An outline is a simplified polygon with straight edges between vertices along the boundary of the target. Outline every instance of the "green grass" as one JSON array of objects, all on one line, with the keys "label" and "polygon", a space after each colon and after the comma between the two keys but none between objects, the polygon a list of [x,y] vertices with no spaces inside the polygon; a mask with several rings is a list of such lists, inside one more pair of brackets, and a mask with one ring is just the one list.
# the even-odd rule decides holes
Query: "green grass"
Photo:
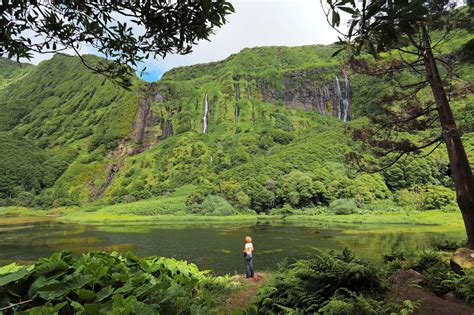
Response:
[{"label": "green grass", "polygon": [[314,221],[332,223],[363,224],[377,224],[410,225],[422,225],[443,226],[447,226],[455,228],[463,228],[463,220],[460,212],[446,212],[438,210],[432,210],[430,211],[408,213],[403,211],[399,212],[383,212],[379,211],[369,214],[353,214],[345,215],[323,214],[310,216],[304,215],[299,215],[289,216],[284,219],[287,221],[301,223]]},{"label": "green grass", "polygon": [[[35,210],[30,208],[14,207],[6,207],[0,208],[0,223],[8,218],[15,218],[15,223],[20,223],[22,218],[41,217],[50,216],[51,219],[68,222],[87,223],[110,223],[133,222],[149,223],[186,224],[197,222],[203,223],[208,222],[216,223],[221,222],[243,222],[270,221],[275,223],[282,222],[301,225],[336,224],[350,225],[362,224],[368,227],[376,225],[393,225],[396,230],[401,226],[417,226],[427,230],[437,229],[448,230],[464,230],[462,215],[458,211],[449,212],[434,210],[419,212],[392,212],[374,211],[373,213],[342,215],[327,214],[309,215],[292,215],[288,216],[274,215],[257,215],[243,214],[227,216],[205,216],[184,214],[178,215],[171,214],[151,215],[140,215],[133,211],[140,206],[152,208],[154,204],[158,204],[157,208],[166,203],[167,199],[176,200],[178,196],[141,201],[125,205],[116,205],[103,207],[97,206],[93,208],[60,208],[52,210]],[[128,206],[132,211],[127,212],[123,206]],[[349,229],[349,233],[356,233]]]}]

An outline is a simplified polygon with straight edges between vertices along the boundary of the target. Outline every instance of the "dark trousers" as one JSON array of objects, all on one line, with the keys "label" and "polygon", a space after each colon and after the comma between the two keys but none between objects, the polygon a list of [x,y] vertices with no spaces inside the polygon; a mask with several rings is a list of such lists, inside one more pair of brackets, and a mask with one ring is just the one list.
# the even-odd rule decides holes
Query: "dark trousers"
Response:
[{"label": "dark trousers", "polygon": [[245,257],[246,276],[248,278],[252,278],[254,277],[253,260],[252,254],[246,254]]}]

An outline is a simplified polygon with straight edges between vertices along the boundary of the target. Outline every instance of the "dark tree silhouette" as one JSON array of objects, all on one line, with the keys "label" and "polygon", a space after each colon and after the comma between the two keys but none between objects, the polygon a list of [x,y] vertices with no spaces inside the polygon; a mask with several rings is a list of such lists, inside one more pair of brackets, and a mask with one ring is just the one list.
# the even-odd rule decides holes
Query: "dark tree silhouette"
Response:
[{"label": "dark tree silhouette", "polygon": [[[173,1],[163,0],[98,1],[83,0],[12,0],[1,2],[0,7],[1,14],[0,55],[17,60],[21,58],[30,58],[33,53],[49,53],[72,49],[82,60],[84,64],[92,70],[110,77],[124,80],[132,70],[130,66],[136,68],[138,63],[149,57],[164,56],[169,53],[185,54],[190,52],[193,45],[199,40],[208,39],[214,27],[220,27],[226,22],[225,17],[234,10],[230,3],[222,0]],[[79,51],[82,46],[92,47],[114,62],[95,64],[89,64],[81,55]]]},{"label": "dark tree silhouette", "polygon": [[[336,29],[340,29],[341,13],[345,12],[351,15],[346,32],[340,31],[342,37],[339,43],[343,47],[337,52],[345,50],[349,52],[348,65],[357,72],[378,76],[382,80],[387,78],[396,83],[396,88],[390,93],[373,109],[371,126],[353,131],[354,138],[363,140],[378,155],[388,157],[392,160],[384,167],[392,165],[409,153],[430,153],[442,144],[446,146],[458,204],[464,220],[469,246],[474,249],[474,178],[449,102],[449,97],[459,97],[473,92],[472,84],[468,83],[452,85],[456,77],[452,56],[436,53],[436,49],[449,38],[452,33],[461,27],[472,29],[472,1],[467,8],[457,10],[449,0],[433,0],[429,1],[415,0],[396,1],[392,0],[364,0],[359,3],[353,0],[327,0],[325,4],[320,0],[329,23]],[[366,52],[375,57],[375,61],[369,61]],[[437,35],[435,41],[432,35],[434,31]],[[350,157],[359,160],[357,156]]]}]

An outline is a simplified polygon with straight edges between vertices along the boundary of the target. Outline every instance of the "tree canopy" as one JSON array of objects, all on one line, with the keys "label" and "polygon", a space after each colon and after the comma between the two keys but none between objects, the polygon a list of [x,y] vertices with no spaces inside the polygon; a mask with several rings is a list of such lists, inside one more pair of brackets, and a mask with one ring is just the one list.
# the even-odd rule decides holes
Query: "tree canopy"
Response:
[{"label": "tree canopy", "polygon": [[[327,6],[321,1],[322,7],[329,23],[343,36],[338,43],[344,46],[341,50],[350,48],[351,52],[358,55],[362,52],[368,52],[377,58],[380,53],[396,49],[401,49],[405,46],[410,45],[418,46],[421,25],[432,30],[436,29],[447,31],[453,30],[456,26],[469,25],[469,17],[459,11],[453,10],[456,6],[454,2],[449,0],[406,0],[402,1],[384,0],[369,0],[357,1],[361,4],[356,4],[356,0],[327,0]],[[341,30],[341,17],[345,14],[350,14],[350,19],[347,26],[347,30]]]},{"label": "tree canopy", "polygon": [[114,62],[109,63],[91,64],[83,60],[85,65],[95,71],[116,78],[124,78],[131,70],[129,66],[136,68],[139,63],[149,57],[165,56],[170,53],[188,54],[198,40],[208,39],[214,27],[220,27],[226,22],[225,17],[234,10],[229,2],[222,0],[178,1],[156,0],[112,1],[68,0],[60,1],[14,0],[12,1],[3,1],[0,7],[2,12],[0,22],[1,27],[0,48],[1,55],[12,59],[31,58],[34,53],[51,53],[70,49],[81,57],[81,47],[91,47]]},{"label": "tree canopy", "polygon": [[[341,33],[345,37],[340,39],[341,51],[347,48],[350,52],[349,65],[357,73],[376,75],[378,79],[392,82],[397,86],[375,105],[376,109],[371,115],[372,125],[352,132],[355,139],[363,140],[375,150],[376,155],[394,157],[385,167],[389,167],[409,153],[432,152],[442,145],[446,147],[450,163],[450,171],[456,191],[457,201],[465,223],[469,246],[474,249],[474,179],[462,139],[462,134],[457,125],[449,101],[472,94],[473,86],[471,82],[456,83],[463,80],[455,71],[454,63],[457,57],[442,50],[442,45],[448,41],[453,29],[466,28],[472,32],[472,5],[470,1],[468,10],[455,10],[455,4],[448,0],[406,0],[402,1],[384,0],[363,0],[361,5],[356,5],[355,0],[327,0],[327,6],[320,0],[329,23],[336,29],[340,27],[341,19],[340,12],[351,13],[347,31]],[[376,58],[383,57],[379,62],[371,62],[361,53],[368,53]],[[353,160],[360,160],[356,156]]]}]

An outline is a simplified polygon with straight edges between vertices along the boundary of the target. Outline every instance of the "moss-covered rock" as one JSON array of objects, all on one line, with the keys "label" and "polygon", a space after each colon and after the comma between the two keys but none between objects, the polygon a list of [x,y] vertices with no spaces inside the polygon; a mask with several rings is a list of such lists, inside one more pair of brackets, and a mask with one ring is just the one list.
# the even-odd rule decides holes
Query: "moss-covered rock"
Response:
[{"label": "moss-covered rock", "polygon": [[458,248],[453,255],[450,260],[450,266],[453,271],[457,273],[461,273],[462,271],[466,269],[470,269],[474,268],[474,250],[467,248]]}]

